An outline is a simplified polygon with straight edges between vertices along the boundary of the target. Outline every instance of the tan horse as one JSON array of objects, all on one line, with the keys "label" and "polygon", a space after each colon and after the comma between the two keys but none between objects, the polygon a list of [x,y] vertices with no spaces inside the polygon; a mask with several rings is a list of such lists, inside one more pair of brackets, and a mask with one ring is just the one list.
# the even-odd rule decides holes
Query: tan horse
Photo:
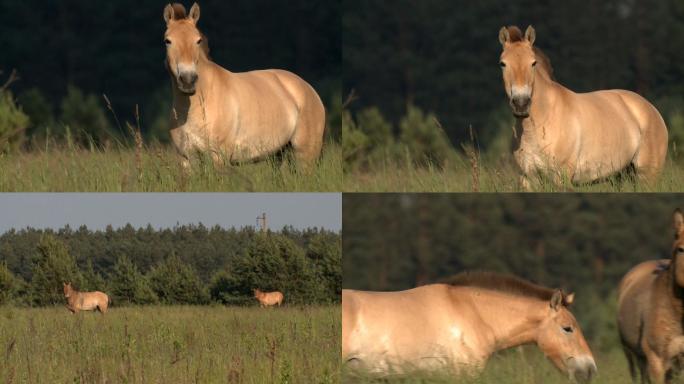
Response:
[{"label": "tan horse", "polygon": [[276,305],[280,306],[282,302],[284,297],[283,293],[278,291],[270,292],[263,292],[258,289],[254,289],[254,296],[259,302],[261,307],[264,307]]},{"label": "tan horse", "polygon": [[325,125],[325,109],[316,91],[307,83],[293,73],[275,69],[238,73],[230,72],[211,61],[209,57],[207,40],[196,27],[200,14],[200,7],[195,2],[188,15],[181,4],[167,5],[163,12],[166,23],[165,41],[167,52],[166,64],[172,80],[173,95],[172,125],[171,136],[176,147],[183,158],[183,165],[187,167],[192,154],[198,151],[211,153],[216,162],[238,163],[258,160],[276,152],[291,144],[300,163],[311,164],[320,156]]},{"label": "tan horse", "polygon": [[67,307],[72,313],[76,313],[80,311],[86,311],[97,310],[102,314],[106,313],[110,304],[110,300],[107,294],[99,291],[89,292],[81,292],[74,290],[70,282],[68,283],[63,283],[64,296],[67,300]]},{"label": "tan horse", "polygon": [[638,368],[642,383],[653,381],[657,383],[669,382],[678,364],[678,360],[684,356],[684,215],[677,209],[674,214],[674,225],[676,237],[672,247],[671,259],[655,260],[644,262],[631,269],[624,277],[619,285],[618,308],[618,327],[622,343],[629,363],[630,373],[635,382]]},{"label": "tan horse", "polygon": [[633,166],[639,176],[648,182],[656,180],[663,168],[667,152],[668,132],[662,117],[653,105],[636,93],[624,90],[607,90],[585,93],[575,93],[555,81],[549,59],[534,45],[536,32],[530,25],[523,36],[518,27],[503,27],[498,34],[503,50],[500,59],[505,90],[516,121],[514,136],[514,157],[522,172],[521,182],[524,188],[529,189],[531,177],[541,173],[552,177],[557,184],[565,177],[575,183],[593,182],[613,175]]},{"label": "tan horse", "polygon": [[342,290],[342,356],[346,365],[354,371],[383,375],[411,373],[417,371],[445,371],[452,374],[471,374],[483,369],[489,357],[497,351],[520,345],[536,343],[556,367],[576,380],[589,381],[596,372],[596,366],[591,352],[573,315],[568,309],[574,298],[573,294],[566,295],[562,291],[545,288],[511,276],[489,273],[466,273],[458,275],[446,284],[434,284],[397,292],[375,292]]}]

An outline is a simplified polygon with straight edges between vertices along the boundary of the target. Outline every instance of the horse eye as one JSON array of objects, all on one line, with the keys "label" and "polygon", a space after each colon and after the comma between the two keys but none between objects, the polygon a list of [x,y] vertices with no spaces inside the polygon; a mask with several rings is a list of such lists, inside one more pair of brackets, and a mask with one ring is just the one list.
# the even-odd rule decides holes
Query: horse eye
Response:
[{"label": "horse eye", "polygon": [[537,63],[537,61],[535,61],[532,63],[532,67],[535,67]]},{"label": "horse eye", "polygon": [[499,64],[502,68],[506,67],[506,64],[502,61],[501,60]]},{"label": "horse eye", "polygon": [[201,44],[203,40],[200,38],[197,42],[198,46],[199,45]]},{"label": "horse eye", "polygon": [[677,253],[684,253],[684,248],[682,247],[678,247],[676,250]]},{"label": "horse eye", "polygon": [[562,327],[563,331],[566,333],[571,333],[573,332],[573,328],[571,327]]},{"label": "horse eye", "polygon": [[164,42],[166,45],[170,45],[171,43],[172,42],[168,39],[165,39]]}]

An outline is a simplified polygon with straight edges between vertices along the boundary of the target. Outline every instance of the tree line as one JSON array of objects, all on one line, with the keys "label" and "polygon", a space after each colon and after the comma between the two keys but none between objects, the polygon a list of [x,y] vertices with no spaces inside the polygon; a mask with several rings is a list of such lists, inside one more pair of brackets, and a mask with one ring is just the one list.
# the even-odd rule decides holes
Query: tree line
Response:
[{"label": "tree line", "polygon": [[399,290],[440,281],[462,271],[481,270],[509,273],[549,287],[577,293],[573,310],[592,345],[607,349],[618,347],[615,319],[617,302],[616,291],[620,280],[629,269],[642,261],[670,257],[673,237],[672,216],[675,208],[684,206],[678,195],[608,195],[604,194],[534,195],[474,195],[464,194],[366,195],[346,194],[343,198],[343,248],[344,288],[376,290]]},{"label": "tree line", "polygon": [[150,227],[134,229],[130,224],[118,229],[110,227],[103,231],[92,231],[84,226],[74,230],[67,226],[56,231],[30,228],[9,231],[0,236],[0,303],[25,306],[41,306],[63,304],[62,282],[71,282],[78,291],[100,290],[109,294],[115,305],[174,304],[200,305],[214,303],[233,305],[246,305],[255,303],[252,290],[256,288],[266,291],[278,290],[284,293],[286,304],[338,303],[341,297],[341,239],[339,233],[316,228],[301,230],[286,227],[279,231],[257,232],[252,227],[224,229],[218,226],[207,228],[201,224],[156,230]]}]

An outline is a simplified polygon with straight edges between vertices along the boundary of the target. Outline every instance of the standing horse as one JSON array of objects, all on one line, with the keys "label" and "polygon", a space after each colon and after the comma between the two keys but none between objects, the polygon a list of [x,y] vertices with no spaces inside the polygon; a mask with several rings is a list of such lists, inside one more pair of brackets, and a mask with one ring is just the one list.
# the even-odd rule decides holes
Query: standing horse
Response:
[{"label": "standing horse", "polygon": [[596,366],[591,352],[573,315],[568,309],[574,298],[573,294],[566,295],[562,291],[545,288],[515,277],[491,273],[466,273],[455,276],[448,284],[434,284],[397,292],[373,292],[342,290],[342,358],[350,367],[372,374],[408,373],[420,370],[444,370],[453,374],[468,373],[482,370],[490,356],[497,351],[520,345],[535,343],[558,369],[568,374],[571,379],[588,382],[596,372]]},{"label": "standing horse", "polygon": [[259,302],[261,307],[264,307],[276,305],[280,306],[282,302],[284,297],[283,293],[278,291],[270,292],[263,292],[258,289],[253,289],[254,296]]},{"label": "standing horse", "polygon": [[307,83],[295,74],[282,70],[273,69],[240,73],[230,72],[210,60],[207,40],[196,26],[200,16],[200,8],[196,2],[192,7],[188,16],[182,4],[167,5],[163,13],[167,28],[164,37],[166,48],[166,64],[172,80],[173,101],[171,138],[183,159],[183,165],[187,167],[192,154],[198,151],[211,153],[215,162],[225,161],[232,163],[255,161],[279,151],[289,144],[293,147],[296,159],[300,162],[310,164],[317,160],[321,151],[325,122],[325,109],[316,91]]},{"label": "standing horse", "polygon": [[107,294],[99,291],[89,292],[81,292],[74,290],[70,282],[68,283],[63,283],[63,287],[64,295],[67,300],[67,309],[75,314],[79,311],[86,311],[97,310],[102,314],[106,313],[110,304],[110,300]]},{"label": "standing horse", "polygon": [[575,93],[555,81],[549,59],[534,44],[536,34],[530,25],[523,36],[519,27],[502,27],[499,33],[499,40],[503,48],[500,60],[505,90],[516,121],[514,136],[514,157],[522,172],[521,182],[524,188],[530,189],[530,178],[540,173],[552,176],[555,182],[560,183],[562,177],[567,177],[574,183],[594,182],[618,173],[632,166],[645,181],[650,182],[656,180],[663,168],[667,152],[668,135],[666,126],[658,110],[640,95],[626,90],[607,90],[585,93]]},{"label": "standing horse", "polygon": [[669,382],[680,357],[684,356],[684,219],[680,210],[675,210],[674,217],[675,239],[672,246],[671,259],[646,261],[634,267],[623,277],[618,289],[618,326],[620,337],[628,362],[632,378],[635,382],[638,368],[642,383],[653,381],[657,383]]}]

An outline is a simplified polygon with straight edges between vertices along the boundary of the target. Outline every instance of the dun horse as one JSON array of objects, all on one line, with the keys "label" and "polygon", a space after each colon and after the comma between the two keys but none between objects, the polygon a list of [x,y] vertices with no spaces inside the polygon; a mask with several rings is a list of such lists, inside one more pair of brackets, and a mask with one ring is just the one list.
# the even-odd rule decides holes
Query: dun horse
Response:
[{"label": "dun horse", "polygon": [[100,291],[88,292],[81,292],[74,290],[70,282],[68,283],[63,283],[64,296],[67,300],[67,307],[72,313],[76,313],[80,311],[86,311],[97,310],[103,314],[107,312],[110,301],[108,295]]},{"label": "dun horse", "polygon": [[524,344],[536,343],[554,365],[574,380],[589,381],[596,372],[596,366],[591,352],[574,317],[567,307],[573,302],[574,295],[536,285],[515,277],[490,273],[466,273],[455,276],[448,284],[435,284],[397,292],[374,292],[342,290],[342,356],[347,365],[355,371],[384,375],[393,373],[402,374],[418,371],[444,371],[454,374],[471,374],[483,369],[489,357],[497,351]]},{"label": "dun horse", "polygon": [[171,138],[183,159],[183,166],[188,166],[191,155],[199,151],[210,153],[216,162],[240,163],[258,160],[276,152],[291,144],[297,160],[302,163],[310,164],[317,160],[321,151],[325,121],[324,107],[316,91],[307,83],[295,74],[282,70],[271,69],[241,73],[230,72],[210,60],[207,39],[195,26],[200,18],[200,7],[195,3],[187,16],[185,8],[181,4],[167,5],[163,13],[167,28],[164,37],[167,51],[166,64],[172,80],[173,101]]},{"label": "dun horse", "polygon": [[650,381],[658,383],[669,382],[680,358],[684,356],[684,217],[680,210],[675,210],[674,217],[675,240],[672,246],[671,258],[644,262],[631,269],[624,277],[619,285],[618,308],[618,328],[633,380],[637,380],[637,368],[643,384]]},{"label": "dun horse", "polygon": [[254,296],[259,302],[261,307],[264,307],[276,305],[280,306],[283,300],[284,296],[281,292],[277,291],[271,292],[263,292],[258,289],[254,289]]},{"label": "dun horse", "polygon": [[524,36],[518,27],[502,27],[499,33],[499,39],[503,49],[500,59],[505,90],[516,121],[514,133],[514,157],[522,172],[521,182],[524,188],[530,189],[530,178],[539,174],[550,176],[558,184],[564,176],[576,184],[600,180],[632,167],[647,182],[655,181],[661,172],[666,158],[668,137],[667,129],[660,114],[653,105],[636,93],[625,90],[607,90],[585,93],[575,93],[555,81],[549,59],[535,46],[535,30],[529,25]]}]

